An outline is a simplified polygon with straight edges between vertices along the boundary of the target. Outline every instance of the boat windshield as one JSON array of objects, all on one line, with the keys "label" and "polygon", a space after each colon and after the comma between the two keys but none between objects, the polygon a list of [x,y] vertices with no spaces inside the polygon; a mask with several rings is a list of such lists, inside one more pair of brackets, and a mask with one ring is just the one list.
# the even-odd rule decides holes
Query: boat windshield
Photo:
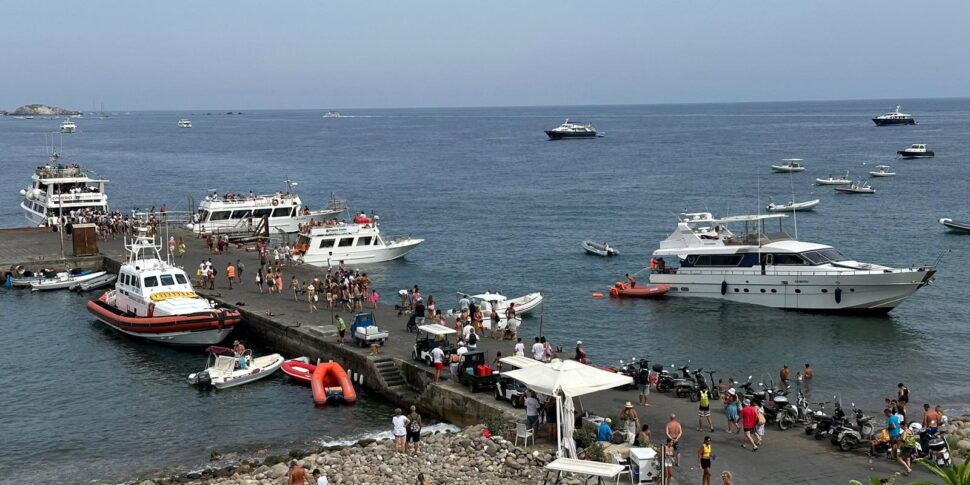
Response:
[{"label": "boat windshield", "polygon": [[166,274],[161,274],[160,277],[161,285],[164,286],[170,286],[175,284],[175,280],[173,276],[174,275]]},{"label": "boat windshield", "polygon": [[850,260],[838,251],[834,249],[820,249],[822,250],[808,251],[800,254],[815,265],[825,264],[831,262],[845,261]]}]

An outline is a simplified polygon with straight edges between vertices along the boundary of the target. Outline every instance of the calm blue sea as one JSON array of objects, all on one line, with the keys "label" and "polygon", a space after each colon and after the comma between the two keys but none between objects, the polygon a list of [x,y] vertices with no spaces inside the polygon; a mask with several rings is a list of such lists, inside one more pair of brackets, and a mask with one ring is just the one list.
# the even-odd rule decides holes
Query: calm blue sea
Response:
[{"label": "calm blue sea", "polygon": [[[280,191],[286,178],[298,181],[302,198],[312,206],[323,206],[333,191],[355,209],[379,212],[386,233],[422,236],[427,242],[404,260],[367,268],[386,297],[414,283],[443,302],[453,302],[455,292],[494,289],[514,296],[539,289],[547,296],[543,320],[547,337],[568,348],[581,338],[595,362],[637,357],[716,368],[721,376],[775,376],[780,365],[814,364],[817,393],[842,392],[846,399],[876,407],[903,380],[919,404],[925,400],[952,408],[970,403],[966,354],[970,238],[945,234],[939,217],[969,218],[970,99],[689,105],[389,110],[343,110],[347,118],[323,119],[321,111],[250,111],[235,116],[202,112],[142,112],[78,121],[79,134],[63,136],[63,153],[108,179],[113,208],[161,206],[185,210],[209,188],[246,193]],[[125,340],[103,330],[81,310],[82,298],[69,293],[37,295],[0,290],[0,369],[0,437],[0,481],[14,481],[24,463],[49,465],[56,476],[90,479],[125,475],[128,471],[206,461],[210,449],[250,449],[383,429],[387,408],[375,402],[321,414],[305,404],[305,391],[280,381],[215,395],[187,392],[181,377],[199,365],[197,356]],[[642,269],[658,242],[674,229],[677,212],[707,210],[719,215],[754,213],[770,199],[786,202],[794,191],[795,199],[821,198],[818,211],[797,216],[800,239],[831,244],[855,259],[899,266],[933,263],[945,250],[936,280],[886,317],[821,316],[698,300],[615,301],[590,298],[626,273]],[[23,226],[18,194],[34,167],[46,161],[45,134],[58,130],[59,120],[20,120],[0,117],[0,227]],[[878,164],[891,164],[899,176],[874,182],[875,196],[840,196],[812,185],[813,178],[846,169],[859,176]],[[607,136],[599,139],[549,142],[543,132],[568,118],[592,123]],[[908,127],[875,127],[869,119],[901,103],[921,124]],[[611,260],[584,255],[578,245],[584,239],[607,240],[623,254]],[[896,161],[894,152],[913,143],[926,143],[938,153],[934,160]],[[769,165],[787,157],[804,158],[808,171],[792,176],[771,174]],[[183,116],[193,120],[192,130],[177,129],[175,122]],[[537,333],[538,318],[525,322],[526,336]]]}]

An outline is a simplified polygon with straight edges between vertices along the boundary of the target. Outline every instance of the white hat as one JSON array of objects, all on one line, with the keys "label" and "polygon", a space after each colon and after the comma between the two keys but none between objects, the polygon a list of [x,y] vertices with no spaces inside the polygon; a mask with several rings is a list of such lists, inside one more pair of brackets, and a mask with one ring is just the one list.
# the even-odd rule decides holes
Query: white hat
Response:
[{"label": "white hat", "polygon": [[580,340],[579,342],[578,340],[576,344],[578,345],[582,345],[582,341]]},{"label": "white hat", "polygon": [[728,391],[729,394],[732,395],[736,395],[736,390],[734,388],[730,388]]}]

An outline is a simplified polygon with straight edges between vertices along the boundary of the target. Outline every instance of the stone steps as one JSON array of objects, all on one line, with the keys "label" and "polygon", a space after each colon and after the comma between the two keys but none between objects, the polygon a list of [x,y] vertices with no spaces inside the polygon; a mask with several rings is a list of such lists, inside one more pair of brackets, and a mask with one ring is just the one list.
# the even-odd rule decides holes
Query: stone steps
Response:
[{"label": "stone steps", "polygon": [[387,387],[391,388],[405,386],[406,384],[402,374],[395,364],[393,360],[389,358],[382,358],[374,361],[374,364],[381,378]]}]

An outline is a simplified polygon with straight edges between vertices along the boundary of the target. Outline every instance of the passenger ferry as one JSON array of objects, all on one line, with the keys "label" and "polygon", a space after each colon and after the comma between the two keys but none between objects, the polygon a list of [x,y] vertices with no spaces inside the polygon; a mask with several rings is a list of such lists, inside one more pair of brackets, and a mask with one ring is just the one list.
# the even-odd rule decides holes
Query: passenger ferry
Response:
[{"label": "passenger ferry", "polygon": [[[785,309],[841,313],[887,313],[916,291],[930,282],[936,271],[935,266],[896,268],[854,261],[829,245],[797,241],[782,230],[781,223],[786,214],[732,216],[718,219],[708,212],[680,214],[677,228],[652,255],[656,258],[668,259],[680,265],[651,274],[650,283],[670,285],[667,296],[712,298]],[[779,221],[779,232],[769,233],[765,231],[765,222]],[[727,228],[728,224],[744,224],[744,233],[736,234]]]},{"label": "passenger ferry", "polygon": [[133,238],[124,242],[129,259],[121,266],[115,289],[87,302],[87,309],[101,322],[126,335],[151,341],[175,345],[214,345],[224,340],[241,319],[241,314],[236,310],[221,308],[196,293],[189,278],[183,270],[162,259],[160,252],[161,246],[155,242],[155,238],[147,235],[147,228],[141,227]]},{"label": "passenger ferry", "polygon": [[294,251],[298,261],[318,266],[331,267],[343,262],[347,264],[360,264],[384,262],[399,258],[414,250],[424,240],[410,237],[402,237],[387,241],[381,235],[378,226],[378,217],[368,218],[361,213],[355,216],[352,222],[344,222],[332,220],[306,227],[299,235]]},{"label": "passenger ferry", "polygon": [[220,195],[214,190],[210,190],[208,194],[201,202],[197,212],[186,227],[196,233],[214,233],[225,234],[251,232],[259,225],[264,217],[267,219],[271,233],[283,232],[288,233],[298,232],[301,226],[314,221],[318,222],[346,210],[346,205],[332,196],[330,204],[323,210],[310,210],[293,190],[297,183],[286,180],[286,191],[268,195],[250,195],[226,194]]},{"label": "passenger ferry", "polygon": [[68,215],[73,211],[88,209],[101,213],[108,213],[108,201],[104,188],[108,180],[90,178],[78,163],[73,163],[66,165],[60,163],[60,156],[53,148],[48,163],[35,169],[30,185],[19,192],[24,198],[21,206],[28,221],[32,224],[40,226],[56,225],[56,218],[62,215]]}]

